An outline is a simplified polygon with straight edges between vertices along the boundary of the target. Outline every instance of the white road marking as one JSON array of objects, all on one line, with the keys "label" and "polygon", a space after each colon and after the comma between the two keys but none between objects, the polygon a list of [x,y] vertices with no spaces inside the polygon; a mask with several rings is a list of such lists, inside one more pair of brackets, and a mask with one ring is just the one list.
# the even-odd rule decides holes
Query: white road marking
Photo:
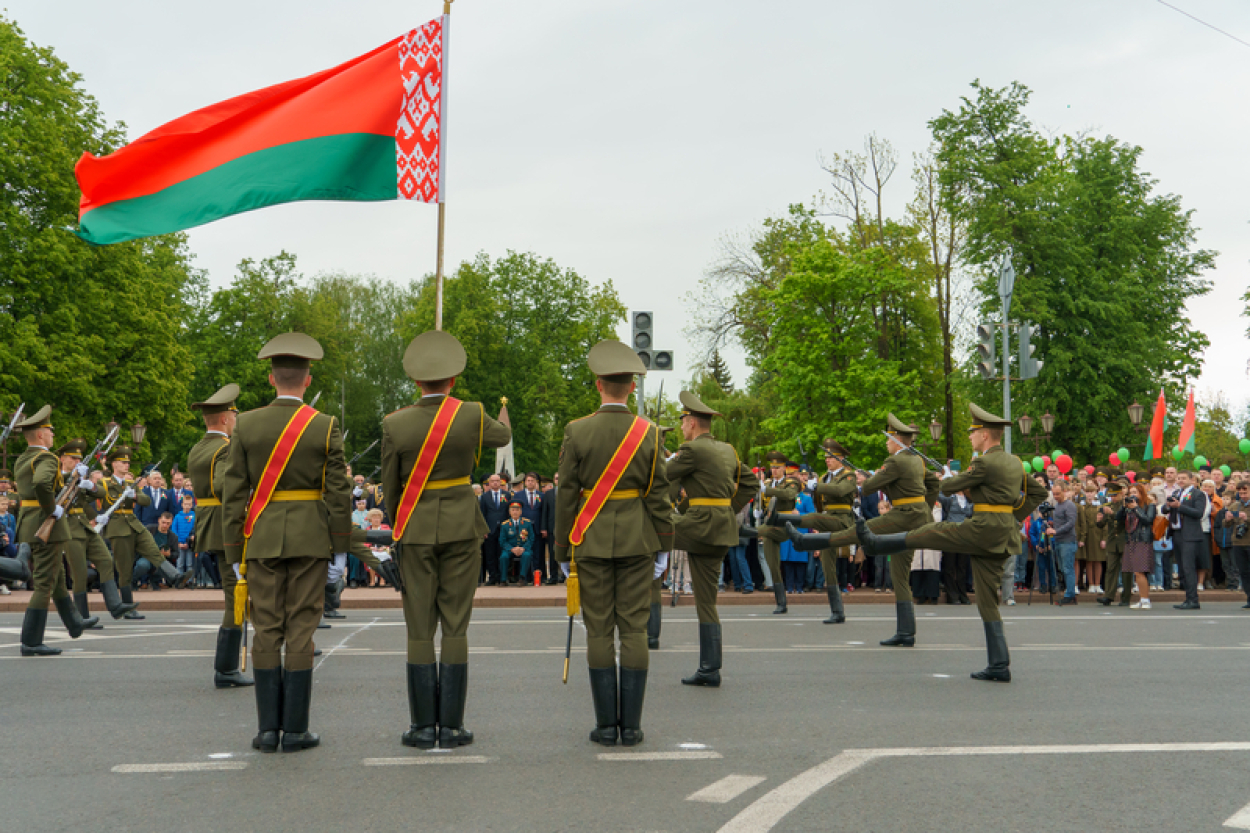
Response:
[{"label": "white road marking", "polygon": [[729,775],[700,790],[686,797],[686,801],[692,801],[710,803],[727,803],[766,780],[764,776]]},{"label": "white road marking", "polygon": [[393,766],[426,765],[477,764],[482,764],[494,761],[496,758],[487,756],[477,755],[458,756],[448,755],[422,756],[386,758],[368,758],[361,760],[364,766]]},{"label": "white road marking", "polygon": [[[1044,755],[1167,752],[1207,752],[1250,751],[1250,742],[1216,742],[1212,743],[1097,744],[1075,745],[891,748],[847,750],[783,783],[752,803],[720,829],[718,833],[767,833],[791,811],[818,791],[867,763],[880,758],[903,757],[935,757],[989,755]],[[1234,819],[1250,808],[1244,808]],[[1250,813],[1247,825],[1250,830]]]},{"label": "white road marking", "polygon": [[318,670],[321,666],[353,637],[358,634],[370,628],[379,622],[379,618],[375,617],[372,621],[361,626],[344,637],[336,646],[325,652],[320,660],[314,667],[314,672]]},{"label": "white road marking", "polygon": [[248,768],[248,763],[241,761],[209,761],[203,762],[168,763],[146,764],[125,764],[112,767],[111,771],[115,773],[132,774],[169,773],[210,771],[242,770]]},{"label": "white road marking", "polygon": [[596,756],[599,761],[663,761],[686,760],[706,760],[719,759],[723,757],[721,753],[710,750],[690,750],[688,751],[647,752],[626,752],[600,753]]},{"label": "white road marking", "polygon": [[1225,821],[1222,825],[1225,827],[1250,830],[1250,804],[1248,804],[1236,813]]}]

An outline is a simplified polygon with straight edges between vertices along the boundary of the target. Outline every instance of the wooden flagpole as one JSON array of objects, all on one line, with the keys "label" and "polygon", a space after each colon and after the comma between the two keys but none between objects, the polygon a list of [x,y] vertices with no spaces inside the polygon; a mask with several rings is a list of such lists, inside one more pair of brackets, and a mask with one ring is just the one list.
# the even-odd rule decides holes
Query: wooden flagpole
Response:
[{"label": "wooden flagpole", "polygon": [[[446,109],[447,54],[445,49],[443,55],[443,74],[440,98],[442,104],[439,124],[441,149],[439,163],[440,189],[438,209],[437,247],[436,264],[436,297],[435,330],[442,330],[444,288],[444,249],[446,205],[442,187],[445,182],[443,167],[445,163],[445,142],[444,133],[446,126],[443,116]],[[444,16],[450,16],[452,0],[444,0]],[[449,39],[444,32],[444,46]]]}]

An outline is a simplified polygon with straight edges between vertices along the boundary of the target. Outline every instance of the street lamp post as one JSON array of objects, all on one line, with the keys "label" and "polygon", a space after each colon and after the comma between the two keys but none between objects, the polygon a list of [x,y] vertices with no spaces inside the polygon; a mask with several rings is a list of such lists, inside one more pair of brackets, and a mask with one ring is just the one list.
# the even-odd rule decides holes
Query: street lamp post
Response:
[{"label": "street lamp post", "polygon": [[1035,454],[1041,450],[1041,444],[1049,440],[1054,426],[1054,416],[1047,412],[1040,419],[1042,434],[1031,436],[1032,429],[1036,421],[1026,413],[1019,418],[1017,422],[1023,438],[1032,439],[1034,443],[1034,450]]}]

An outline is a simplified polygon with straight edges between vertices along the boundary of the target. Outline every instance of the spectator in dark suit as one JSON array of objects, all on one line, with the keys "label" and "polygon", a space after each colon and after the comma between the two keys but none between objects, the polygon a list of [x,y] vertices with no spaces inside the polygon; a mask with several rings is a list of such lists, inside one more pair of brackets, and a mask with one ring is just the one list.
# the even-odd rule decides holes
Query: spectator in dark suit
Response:
[{"label": "spectator in dark suit", "polygon": [[542,559],[545,552],[546,584],[553,585],[563,582],[563,576],[555,560],[554,550],[555,530],[555,506],[556,500],[555,481],[544,478],[540,478],[540,487],[543,495],[542,510],[538,527],[539,535],[539,558]]},{"label": "spectator in dark suit", "polygon": [[155,525],[166,511],[172,515],[180,509],[180,503],[176,504],[172,490],[166,489],[163,478],[159,471],[154,470],[147,475],[147,484],[141,490],[148,495],[151,500],[151,505],[143,506],[136,502],[134,508],[135,517],[146,526]]},{"label": "spectator in dark suit", "polygon": [[[530,521],[539,540],[535,541],[533,547],[533,557],[531,564],[541,572],[546,572],[545,559],[543,555],[544,550],[539,532],[541,525],[543,498],[537,473],[531,471],[525,475],[520,489],[513,492],[512,500],[519,500],[522,505],[522,517]],[[528,581],[524,581],[526,577],[521,577],[526,584],[532,582],[532,573]]]},{"label": "spectator in dark suit", "polygon": [[1209,529],[1207,495],[1193,482],[1191,473],[1182,471],[1177,473],[1179,492],[1167,498],[1163,511],[1169,516],[1173,543],[1179,550],[1185,597],[1184,603],[1173,606],[1181,610],[1200,609],[1198,597],[1198,570],[1210,568],[1210,548],[1208,544]]},{"label": "spectator in dark suit", "polygon": [[499,475],[493,473],[486,481],[484,491],[478,502],[489,529],[482,546],[483,575],[488,586],[500,584],[499,567],[500,544],[498,538],[499,525],[508,517],[508,507],[509,497],[502,487],[502,481]]},{"label": "spectator in dark suit", "polygon": [[182,503],[182,497],[187,496],[191,497],[193,504],[193,509],[197,504],[193,490],[188,484],[188,480],[182,472],[174,471],[171,476],[172,511],[176,513],[180,510]]}]

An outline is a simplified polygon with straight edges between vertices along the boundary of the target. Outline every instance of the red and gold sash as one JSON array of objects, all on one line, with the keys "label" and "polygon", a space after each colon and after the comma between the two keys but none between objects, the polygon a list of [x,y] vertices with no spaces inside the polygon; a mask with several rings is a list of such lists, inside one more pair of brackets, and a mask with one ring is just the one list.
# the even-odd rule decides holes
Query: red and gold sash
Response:
[{"label": "red and gold sash", "polygon": [[435,463],[443,446],[462,401],[446,395],[441,403],[419,453],[403,492],[396,514],[393,529],[393,537],[397,540],[402,537],[413,512],[426,486]]},{"label": "red and gold sash", "polygon": [[319,411],[307,405],[301,405],[284,428],[269,458],[258,484],[251,497],[244,526],[244,538],[250,537],[256,522],[274,495],[278,482],[303,434]]},{"label": "red and gold sash", "polygon": [[631,426],[609,463],[588,495],[586,502],[579,511],[570,534],[570,543],[576,547],[582,544],[586,532],[596,518],[636,454],[651,425],[648,421],[640,417],[635,417]]}]

